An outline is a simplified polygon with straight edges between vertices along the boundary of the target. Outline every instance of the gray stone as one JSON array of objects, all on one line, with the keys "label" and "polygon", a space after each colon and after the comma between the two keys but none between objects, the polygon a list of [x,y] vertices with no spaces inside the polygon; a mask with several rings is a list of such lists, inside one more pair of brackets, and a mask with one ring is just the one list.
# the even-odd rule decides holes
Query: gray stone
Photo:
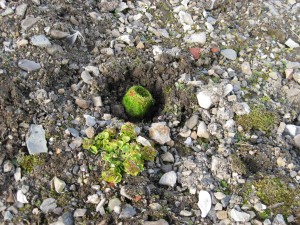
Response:
[{"label": "gray stone", "polygon": [[238,103],[234,104],[232,108],[233,112],[234,112],[238,115],[242,115],[249,114],[251,110],[249,106],[246,102],[241,102],[243,103]]},{"label": "gray stone", "polygon": [[299,47],[299,44],[294,41],[290,38],[285,42],[285,45],[289,47],[290,48],[295,48]]},{"label": "gray stone", "polygon": [[102,100],[100,96],[96,96],[91,98],[93,99],[92,100],[95,107],[102,107],[103,105]]},{"label": "gray stone", "polygon": [[136,215],[136,211],[131,205],[127,204],[126,204],[124,208],[122,210],[119,217],[120,219],[131,218],[135,216]]},{"label": "gray stone", "polygon": [[11,8],[9,7],[5,9],[0,15],[2,16],[6,16],[10,15],[14,13],[14,10]]},{"label": "gray stone", "polygon": [[28,203],[28,201],[26,197],[23,193],[22,190],[18,190],[17,193],[17,201],[21,203],[25,203],[23,204]]},{"label": "gray stone", "polygon": [[64,189],[66,185],[66,183],[62,180],[61,180],[55,176],[52,180],[51,183],[52,188],[54,188],[57,193],[61,193]]},{"label": "gray stone", "polygon": [[136,141],[144,146],[151,146],[151,143],[149,142],[150,141],[145,138],[141,136],[138,136],[136,139]]},{"label": "gray stone", "polygon": [[22,30],[26,30],[25,31],[30,28],[40,20],[40,18],[29,17],[25,18],[24,20],[22,20],[21,24]]},{"label": "gray stone", "polygon": [[194,43],[203,44],[201,45],[205,44],[206,40],[206,33],[204,32],[199,32],[201,33],[196,33],[189,35],[187,35],[184,39],[185,42],[190,43]]},{"label": "gray stone", "polygon": [[231,49],[223,49],[225,50],[221,50],[221,54],[226,58],[232,60],[236,60],[237,56],[237,54],[235,50]]},{"label": "gray stone", "polygon": [[14,174],[14,178],[16,182],[20,181],[21,179],[21,168],[19,167],[17,167],[15,173]]},{"label": "gray stone", "polygon": [[51,55],[54,55],[58,53],[62,53],[64,51],[62,47],[60,45],[56,44],[52,44],[51,46],[47,47],[47,53]]},{"label": "gray stone", "polygon": [[300,84],[300,72],[295,72],[293,75],[293,79],[298,83]]},{"label": "gray stone", "polygon": [[211,93],[207,91],[202,91],[196,94],[198,102],[199,106],[205,109],[209,109],[212,106],[213,102],[211,98]]},{"label": "gray stone", "polygon": [[74,218],[72,213],[71,212],[67,212],[65,213],[61,216],[60,216],[56,222],[49,224],[52,225],[74,225]]},{"label": "gray stone", "polygon": [[286,68],[289,69],[296,69],[300,68],[300,62],[294,62],[288,61],[286,65]]},{"label": "gray stone", "polygon": [[16,15],[21,16],[19,17],[23,17],[25,14],[28,6],[29,5],[24,3],[16,7]]},{"label": "gray stone", "polygon": [[53,29],[53,30],[50,31],[50,36],[55,39],[62,39],[70,35],[70,33],[58,30]]},{"label": "gray stone", "polygon": [[199,199],[197,204],[201,211],[201,217],[204,218],[206,217],[209,212],[211,208],[212,202],[210,194],[206,191],[202,190],[199,193]]},{"label": "gray stone", "polygon": [[95,117],[93,117],[89,115],[84,115],[84,117],[86,120],[86,125],[90,127],[94,126],[96,124],[96,120]]},{"label": "gray stone", "polygon": [[175,171],[171,171],[166,173],[160,178],[159,183],[159,184],[168,186],[173,187],[174,187],[177,181],[177,175]]},{"label": "gray stone", "polygon": [[152,123],[150,128],[149,131],[149,137],[154,140],[158,142],[158,143],[162,145],[170,141],[171,141],[170,134],[170,128],[164,124],[162,123]]},{"label": "gray stone", "polygon": [[3,171],[4,173],[11,172],[13,170],[14,166],[10,160],[5,160],[3,164]]},{"label": "gray stone", "polygon": [[293,137],[297,135],[298,134],[300,134],[300,126],[297,126],[293,124],[287,124],[285,127],[285,131],[290,135]]},{"label": "gray stone", "polygon": [[86,214],[87,210],[88,209],[76,209],[74,212],[73,216],[76,218],[78,217],[82,217]]},{"label": "gray stone", "polygon": [[117,207],[121,206],[121,201],[117,198],[113,198],[111,199],[110,199],[108,204],[108,208],[110,211],[114,211],[114,208]]},{"label": "gray stone", "polygon": [[30,127],[28,132],[26,136],[26,143],[29,153],[30,154],[48,153],[47,143],[45,137],[45,131],[41,125],[32,124]]},{"label": "gray stone", "polygon": [[57,207],[56,200],[53,198],[48,198],[44,200],[43,200],[42,204],[40,206],[40,210],[44,212],[45,213],[51,212]]},{"label": "gray stone", "polygon": [[185,125],[190,129],[192,129],[197,125],[199,117],[198,115],[194,115],[186,121]]},{"label": "gray stone", "polygon": [[146,221],[142,224],[145,225],[169,225],[169,224],[166,220],[162,219],[161,219],[157,221]]},{"label": "gray stone", "polygon": [[248,62],[243,62],[241,65],[241,69],[244,74],[248,75],[252,75],[251,66],[250,68],[250,63]]},{"label": "gray stone", "polygon": [[230,215],[232,219],[236,222],[248,222],[250,219],[250,215],[247,213],[238,211],[234,209],[233,208],[230,212]]},{"label": "gray stone", "polygon": [[32,36],[30,40],[31,40],[31,44],[35,46],[37,46],[43,48],[51,46],[51,44],[47,37],[44,35],[36,35]]},{"label": "gray stone", "polygon": [[233,91],[233,85],[231,84],[227,84],[226,86],[225,84],[223,91],[223,95],[224,97],[228,95],[229,93]]},{"label": "gray stone", "polygon": [[180,216],[191,217],[193,214],[191,211],[183,210],[181,210],[179,214]]},{"label": "gray stone", "polygon": [[20,60],[19,59],[18,66],[20,68],[28,72],[31,72],[39,70],[41,67],[41,65],[40,64],[30,60],[24,59]]},{"label": "gray stone", "polygon": [[274,219],[272,223],[272,225],[286,225],[286,223],[284,219],[283,215],[279,214],[277,214]]},{"label": "gray stone", "polygon": [[210,134],[205,123],[206,122],[201,121],[198,126],[197,132],[197,136],[201,138],[204,138],[208,139],[210,135]]},{"label": "gray stone", "polygon": [[180,23],[184,25],[184,24],[191,25],[194,23],[191,15],[190,14],[183,11],[180,11],[178,15],[179,15],[179,19]]},{"label": "gray stone", "polygon": [[77,98],[75,100],[75,104],[80,107],[80,108],[85,109],[89,108],[89,102],[83,99]]},{"label": "gray stone", "polygon": [[293,141],[294,139],[294,145],[299,148],[300,148],[300,134],[298,134],[294,137]]},{"label": "gray stone", "polygon": [[175,161],[174,156],[169,152],[167,152],[161,155],[161,159],[165,162],[168,162],[173,163]]},{"label": "gray stone", "polygon": [[67,128],[67,129],[71,134],[73,137],[79,137],[79,131],[75,130],[77,129],[71,128]]},{"label": "gray stone", "polygon": [[88,73],[90,72],[84,71],[81,73],[81,77],[84,83],[85,82],[87,84],[92,84],[93,79],[91,75]]},{"label": "gray stone", "polygon": [[8,221],[12,220],[14,216],[13,215],[10,211],[6,211],[2,213],[4,221]]}]

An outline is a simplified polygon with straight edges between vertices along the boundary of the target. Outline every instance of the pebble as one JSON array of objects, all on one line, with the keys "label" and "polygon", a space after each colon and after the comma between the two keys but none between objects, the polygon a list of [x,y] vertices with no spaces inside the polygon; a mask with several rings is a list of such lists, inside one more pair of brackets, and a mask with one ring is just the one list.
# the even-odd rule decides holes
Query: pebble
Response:
[{"label": "pebble", "polygon": [[300,62],[294,62],[288,61],[286,65],[286,68],[289,69],[296,69],[300,68]]},{"label": "pebble", "polygon": [[210,136],[210,134],[205,123],[206,122],[201,121],[198,126],[197,133],[197,135],[198,137],[208,139]]},{"label": "pebble", "polygon": [[93,79],[91,75],[88,73],[90,72],[84,71],[81,73],[81,77],[84,83],[88,84],[92,84]]},{"label": "pebble", "polygon": [[205,44],[206,40],[206,36],[205,32],[199,32],[201,33],[196,33],[189,35],[185,36],[184,41],[188,43],[197,43],[202,45]]},{"label": "pebble", "polygon": [[183,11],[181,11],[177,14],[179,15],[179,20],[181,24],[193,25],[193,23],[194,23],[191,15],[190,14]]},{"label": "pebble", "polygon": [[13,170],[14,166],[10,160],[5,160],[3,164],[3,172],[6,173],[11,172]]},{"label": "pebble", "polygon": [[26,30],[25,31],[30,28],[40,20],[40,18],[28,17],[26,17],[23,21],[22,19],[21,26],[22,30]]},{"label": "pebble", "polygon": [[30,38],[31,42],[32,45],[37,46],[43,48],[50,47],[51,45],[50,41],[48,39],[45,35],[35,35]]},{"label": "pebble", "polygon": [[294,70],[292,69],[286,69],[285,72],[286,79],[290,80],[291,79],[293,78],[293,74]]},{"label": "pebble", "polygon": [[166,220],[162,219],[157,220],[159,221],[146,221],[142,224],[145,225],[169,225],[169,224]]},{"label": "pebble", "polygon": [[138,136],[136,139],[136,141],[144,146],[151,146],[151,143],[149,142],[150,141],[145,138],[141,136]]},{"label": "pebble", "polygon": [[113,198],[109,200],[108,207],[109,211],[114,211],[115,207],[120,207],[121,205],[121,201],[117,198]]},{"label": "pebble", "polygon": [[73,215],[75,218],[80,217],[86,216],[85,215],[87,211],[87,209],[83,208],[79,209],[77,209],[75,210]]},{"label": "pebble", "polygon": [[60,216],[56,222],[49,224],[52,225],[74,225],[74,218],[72,213],[70,212],[66,212],[61,216]]},{"label": "pebble", "polygon": [[21,179],[21,168],[19,167],[17,167],[15,173],[14,174],[14,178],[16,182],[20,181]]},{"label": "pebble", "polygon": [[6,211],[2,214],[3,216],[4,221],[9,221],[13,219],[14,218],[13,214],[9,211]]},{"label": "pebble", "polygon": [[219,220],[223,220],[228,218],[227,211],[225,211],[221,210],[223,211],[218,211],[217,210],[216,215]]},{"label": "pebble", "polygon": [[209,212],[211,208],[212,202],[211,196],[210,196],[209,192],[202,190],[199,193],[199,197],[198,204],[197,204],[201,211],[201,217],[204,218],[206,217]]},{"label": "pebble", "polygon": [[189,128],[190,129],[192,129],[197,125],[199,117],[198,115],[194,115],[186,121],[185,126]]},{"label": "pebble", "polygon": [[267,206],[263,204],[259,202],[259,203],[254,204],[254,209],[259,212],[264,212],[262,211],[266,210],[267,207],[265,207]]},{"label": "pebble", "polygon": [[280,167],[285,167],[286,164],[283,158],[282,157],[278,157],[277,160],[277,165]]},{"label": "pebble", "polygon": [[42,204],[40,206],[40,210],[45,213],[51,212],[57,207],[56,200],[53,198],[48,198],[44,200],[43,200]]},{"label": "pebble", "polygon": [[277,214],[274,219],[272,223],[272,225],[286,225],[286,223],[284,219],[283,215],[279,214]]},{"label": "pebble", "polygon": [[30,155],[31,154],[47,153],[48,151],[46,138],[45,140],[45,130],[44,130],[42,125],[31,124],[27,134],[26,137],[26,144]]},{"label": "pebble", "polygon": [[241,69],[244,74],[248,75],[252,75],[251,67],[249,62],[243,62],[241,65]]},{"label": "pebble", "polygon": [[223,96],[226,97],[229,93],[233,91],[233,85],[232,84],[228,84],[224,86],[223,92]]},{"label": "pebble", "polygon": [[235,50],[231,49],[223,49],[225,50],[221,50],[221,54],[226,58],[232,60],[236,60],[237,56],[237,54]]},{"label": "pebble", "polygon": [[126,204],[124,208],[122,210],[119,216],[120,219],[131,218],[135,216],[136,214],[136,212],[135,207],[134,209],[131,205],[127,204]]},{"label": "pebble", "polygon": [[93,117],[89,115],[84,115],[84,117],[86,121],[86,125],[90,127],[94,127],[92,126],[96,125],[96,121],[95,117]]},{"label": "pebble", "polygon": [[83,99],[77,98],[76,97],[75,104],[79,106],[80,108],[85,109],[89,108],[89,102]]},{"label": "pebble", "polygon": [[221,200],[225,198],[227,196],[223,193],[221,192],[216,192],[215,194],[214,192],[214,197],[215,195],[216,199]]},{"label": "pebble", "polygon": [[11,8],[9,7],[5,9],[1,14],[1,16],[6,16],[10,15],[14,13],[14,10]]},{"label": "pebble", "polygon": [[295,42],[295,41],[290,38],[285,42],[285,45],[289,47],[290,48],[295,48],[299,47],[299,44]]},{"label": "pebble", "polygon": [[163,175],[160,179],[159,182],[159,184],[168,186],[173,187],[174,187],[177,181],[177,175],[175,171],[171,171],[169,172],[168,172],[164,174]]},{"label": "pebble", "polygon": [[19,40],[17,42],[17,46],[20,47],[26,46],[28,44],[28,40],[24,39]]},{"label": "pebble", "polygon": [[28,6],[29,5],[24,3],[16,7],[16,15],[21,16],[19,17],[24,17],[25,14]]},{"label": "pebble", "polygon": [[298,134],[294,137],[293,141],[294,139],[294,145],[298,148],[300,148],[300,134]]},{"label": "pebble", "polygon": [[230,215],[232,219],[236,222],[248,222],[250,219],[250,215],[247,213],[238,211],[234,209],[233,208],[230,212]]},{"label": "pebble", "polygon": [[184,210],[181,210],[179,214],[179,215],[187,217],[190,217],[194,214],[190,211]]},{"label": "pebble", "polygon": [[92,97],[92,100],[95,107],[102,107],[103,105],[102,100],[100,96],[96,96]]},{"label": "pebble", "polygon": [[293,79],[298,83],[300,84],[300,72],[295,72],[293,75]]},{"label": "pebble", "polygon": [[89,195],[87,201],[87,203],[95,204],[99,204],[100,200],[99,196],[96,194],[92,194],[94,195]]},{"label": "pebble", "polygon": [[167,152],[161,155],[161,159],[165,162],[168,162],[173,163],[175,161],[174,156],[169,152]]},{"label": "pebble", "polygon": [[41,67],[41,65],[40,64],[30,60],[24,59],[20,60],[19,59],[18,66],[20,68],[28,72],[31,72],[39,70]]},{"label": "pebble", "polygon": [[293,124],[287,124],[285,127],[285,131],[290,135],[293,137],[297,135],[298,134],[300,134],[300,126],[297,126]]},{"label": "pebble", "polygon": [[65,190],[66,184],[63,180],[62,180],[56,177],[56,176],[52,179],[51,184],[52,188],[54,188],[57,193],[59,193],[63,192],[64,188]]},{"label": "pebble", "polygon": [[28,201],[26,197],[23,193],[22,190],[18,190],[17,193],[17,201],[21,203],[25,203],[23,204],[28,203]]},{"label": "pebble", "polygon": [[205,109],[209,109],[212,105],[213,104],[210,93],[207,91],[202,91],[198,93],[197,92],[197,97],[198,103],[200,106],[201,107]]},{"label": "pebble", "polygon": [[152,123],[150,128],[149,131],[149,137],[155,141],[162,145],[170,141],[171,141],[170,134],[170,128],[163,123]]},{"label": "pebble", "polygon": [[92,127],[87,127],[89,128],[85,129],[86,136],[89,138],[94,138],[95,134],[95,129]]}]

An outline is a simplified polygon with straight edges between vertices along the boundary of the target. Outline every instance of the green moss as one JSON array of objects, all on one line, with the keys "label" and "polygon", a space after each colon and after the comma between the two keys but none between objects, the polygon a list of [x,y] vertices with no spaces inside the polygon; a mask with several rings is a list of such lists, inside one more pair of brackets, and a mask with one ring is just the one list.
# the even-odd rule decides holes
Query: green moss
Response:
[{"label": "green moss", "polygon": [[268,219],[270,216],[271,212],[272,211],[268,209],[264,211],[259,213],[259,217],[263,220]]},{"label": "green moss", "polygon": [[254,130],[258,130],[266,132],[270,132],[277,121],[277,118],[275,114],[266,110],[264,107],[260,106],[253,106],[255,107],[251,107],[251,112],[248,114],[237,116],[237,124],[241,125],[246,131]]},{"label": "green moss", "polygon": [[154,100],[151,94],[148,90],[141,86],[132,86],[126,93],[122,101],[123,104],[127,113],[132,117],[139,118],[143,118],[149,110],[154,104]]},{"label": "green moss", "polygon": [[44,165],[45,161],[45,157],[41,154],[37,155],[22,155],[17,158],[17,161],[21,168],[26,171],[30,173],[32,172],[35,166],[39,166]]},{"label": "green moss", "polygon": [[232,161],[232,165],[231,163],[232,170],[238,173],[243,175],[246,174],[247,174],[247,168],[246,166],[240,158],[235,154],[234,153],[231,157]]}]

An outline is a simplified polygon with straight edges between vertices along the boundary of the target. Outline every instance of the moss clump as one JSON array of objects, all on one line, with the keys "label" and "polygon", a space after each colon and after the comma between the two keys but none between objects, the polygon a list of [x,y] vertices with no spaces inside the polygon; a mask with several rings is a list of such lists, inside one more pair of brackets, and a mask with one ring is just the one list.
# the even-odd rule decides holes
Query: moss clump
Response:
[{"label": "moss clump", "polygon": [[21,168],[29,173],[31,173],[33,170],[35,166],[39,166],[44,165],[45,161],[45,158],[41,155],[22,155],[17,158],[17,161]]},{"label": "moss clump", "polygon": [[243,175],[247,174],[247,168],[243,161],[238,157],[239,156],[235,154],[231,156],[232,162],[231,166],[233,171],[237,172],[238,173]]},{"label": "moss clump", "polygon": [[154,100],[151,94],[148,90],[141,86],[132,86],[126,93],[122,101],[123,104],[127,113],[132,117],[137,118],[143,118],[149,110],[154,104]]},{"label": "moss clump", "polygon": [[277,120],[276,116],[274,113],[267,111],[264,107],[260,106],[253,106],[255,107],[251,107],[251,110],[249,114],[242,115],[237,117],[237,123],[242,126],[245,130],[250,131],[251,129],[256,130],[258,130],[266,132],[270,132],[273,128],[274,124]]}]

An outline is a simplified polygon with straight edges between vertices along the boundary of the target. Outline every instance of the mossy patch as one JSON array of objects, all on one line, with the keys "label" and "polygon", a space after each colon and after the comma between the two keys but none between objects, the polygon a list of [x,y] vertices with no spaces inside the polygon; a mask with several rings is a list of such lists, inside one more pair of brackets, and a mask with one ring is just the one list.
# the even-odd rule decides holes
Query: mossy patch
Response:
[{"label": "mossy patch", "polygon": [[238,157],[239,156],[235,154],[231,156],[232,164],[231,163],[232,170],[238,173],[239,174],[243,174],[241,175],[247,174],[247,168],[243,161]]},{"label": "mossy patch", "polygon": [[29,173],[31,173],[33,171],[34,167],[44,165],[45,161],[45,158],[43,154],[38,154],[40,155],[22,155],[17,158],[17,161],[21,168]]},{"label": "mossy patch", "polygon": [[237,124],[242,126],[246,131],[254,130],[258,130],[266,132],[270,132],[274,126],[274,124],[277,122],[277,118],[275,114],[267,110],[265,107],[261,106],[252,106],[249,114],[241,115],[242,116],[237,116]]}]

